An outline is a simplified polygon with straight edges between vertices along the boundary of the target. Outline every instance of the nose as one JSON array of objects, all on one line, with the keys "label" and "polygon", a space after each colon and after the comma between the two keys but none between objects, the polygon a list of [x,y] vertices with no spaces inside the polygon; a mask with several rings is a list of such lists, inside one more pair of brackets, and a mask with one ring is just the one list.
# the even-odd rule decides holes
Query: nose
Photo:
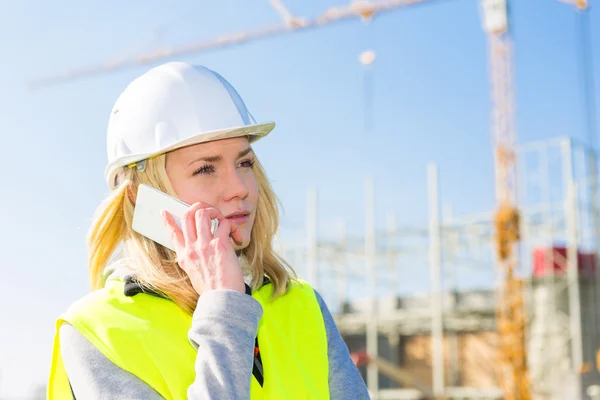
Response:
[{"label": "nose", "polygon": [[243,173],[239,171],[239,169],[235,168],[226,175],[225,182],[222,182],[223,186],[224,194],[224,200],[229,201],[237,198],[241,199],[245,199],[248,195],[249,191],[248,186],[244,179]]}]

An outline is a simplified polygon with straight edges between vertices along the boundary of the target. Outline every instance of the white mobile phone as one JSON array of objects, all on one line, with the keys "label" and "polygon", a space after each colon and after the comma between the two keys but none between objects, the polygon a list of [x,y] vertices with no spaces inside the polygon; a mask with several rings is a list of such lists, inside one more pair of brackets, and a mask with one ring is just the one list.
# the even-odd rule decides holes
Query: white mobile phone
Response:
[{"label": "white mobile phone", "polygon": [[[174,251],[175,251],[168,229],[163,222],[161,214],[162,209],[168,211],[173,217],[177,225],[181,228],[181,220],[189,205],[159,190],[144,184],[140,184],[138,190],[134,212],[132,227],[134,231]],[[218,227],[218,220],[213,219],[211,229],[213,235]]]}]

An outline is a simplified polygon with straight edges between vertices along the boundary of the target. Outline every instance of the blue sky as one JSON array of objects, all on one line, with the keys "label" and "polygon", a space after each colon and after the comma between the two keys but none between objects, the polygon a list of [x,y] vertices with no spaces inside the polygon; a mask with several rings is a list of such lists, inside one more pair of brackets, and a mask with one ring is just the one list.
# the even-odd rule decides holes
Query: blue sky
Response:
[{"label": "blue sky", "polygon": [[[401,225],[427,222],[426,164],[431,161],[440,164],[442,203],[452,204],[455,214],[487,211],[493,207],[493,176],[489,122],[489,92],[486,41],[475,0],[446,0],[387,14],[368,26],[356,20],[181,59],[216,69],[237,88],[257,120],[275,120],[278,125],[270,137],[255,146],[272,179],[285,208],[283,227],[289,240],[303,240],[306,187],[319,187],[320,227],[324,235],[331,231],[334,219],[345,218],[352,233],[360,233],[363,226],[363,180],[368,174],[376,177],[377,228],[385,228],[385,214],[395,210]],[[0,396],[24,396],[34,384],[45,381],[50,354],[54,319],[69,303],[87,292],[85,235],[93,210],[107,193],[103,178],[105,162],[105,130],[111,105],[127,83],[149,67],[139,67],[32,91],[26,88],[27,81],[60,71],[151,50],[161,45],[175,46],[277,22],[278,17],[266,1],[179,2],[177,7],[158,1],[49,2],[0,0],[0,117],[4,153],[0,159],[4,188],[0,201],[2,258],[0,293]],[[513,1],[518,137],[521,142],[567,135],[583,139],[582,93],[577,61],[576,12],[555,0]],[[373,74],[375,112],[373,130],[367,134],[364,129],[363,100],[363,71],[357,56],[367,47],[377,51]],[[286,1],[293,14],[314,16],[335,1]],[[592,10],[593,44],[598,48],[600,12]],[[600,83],[600,51],[595,53],[596,93]]]}]

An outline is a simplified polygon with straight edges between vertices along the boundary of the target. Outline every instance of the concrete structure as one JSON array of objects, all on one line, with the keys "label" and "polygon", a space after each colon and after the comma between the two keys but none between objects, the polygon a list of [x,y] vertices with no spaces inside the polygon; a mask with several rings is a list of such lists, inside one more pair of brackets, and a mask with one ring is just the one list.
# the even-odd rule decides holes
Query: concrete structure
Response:
[{"label": "concrete structure", "polygon": [[[460,293],[443,293],[443,351],[444,385],[452,399],[472,398],[485,399],[501,398],[495,367],[497,363],[495,317],[495,292],[482,290]],[[560,291],[554,290],[555,285],[561,283],[566,288],[566,277],[556,277],[554,282],[547,277],[533,279],[527,282],[529,298],[527,314],[530,318],[528,344],[528,358],[536,399],[567,399],[576,398],[578,389],[584,390],[600,381],[600,375],[594,363],[588,360],[578,372],[572,369],[569,324],[569,302],[566,290]],[[433,384],[431,317],[431,298],[427,296],[400,298],[384,298],[377,301],[375,318],[378,328],[378,356],[407,371],[421,384],[430,388]],[[336,316],[336,322],[351,352],[356,352],[366,348],[367,328],[365,315],[369,310],[368,300],[357,300],[343,304],[341,313]],[[593,274],[580,277],[579,287],[581,310],[580,318],[583,329],[582,341],[584,354],[595,355],[593,326],[590,321],[600,318],[600,307],[595,307]],[[422,399],[422,394],[414,388],[403,387],[385,374],[379,373],[378,386],[381,398],[412,399]],[[361,367],[361,372],[367,380],[366,368]]]}]

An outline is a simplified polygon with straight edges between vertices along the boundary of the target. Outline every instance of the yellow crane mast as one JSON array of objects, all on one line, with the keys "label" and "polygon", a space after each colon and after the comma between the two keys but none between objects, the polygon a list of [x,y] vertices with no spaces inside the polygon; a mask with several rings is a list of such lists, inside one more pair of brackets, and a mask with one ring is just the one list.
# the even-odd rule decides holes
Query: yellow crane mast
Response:
[{"label": "yellow crane mast", "polygon": [[517,277],[515,270],[518,265],[517,243],[520,237],[519,230],[520,215],[516,203],[516,132],[515,127],[511,43],[506,0],[484,0],[482,3],[484,28],[487,33],[488,40],[492,102],[492,138],[494,153],[496,203],[495,225],[496,259],[502,278],[498,290],[498,303],[496,311],[496,322],[498,337],[499,379],[505,394],[505,400],[530,400],[531,396],[527,364],[525,335],[526,331],[526,323],[523,297],[523,281]]}]

